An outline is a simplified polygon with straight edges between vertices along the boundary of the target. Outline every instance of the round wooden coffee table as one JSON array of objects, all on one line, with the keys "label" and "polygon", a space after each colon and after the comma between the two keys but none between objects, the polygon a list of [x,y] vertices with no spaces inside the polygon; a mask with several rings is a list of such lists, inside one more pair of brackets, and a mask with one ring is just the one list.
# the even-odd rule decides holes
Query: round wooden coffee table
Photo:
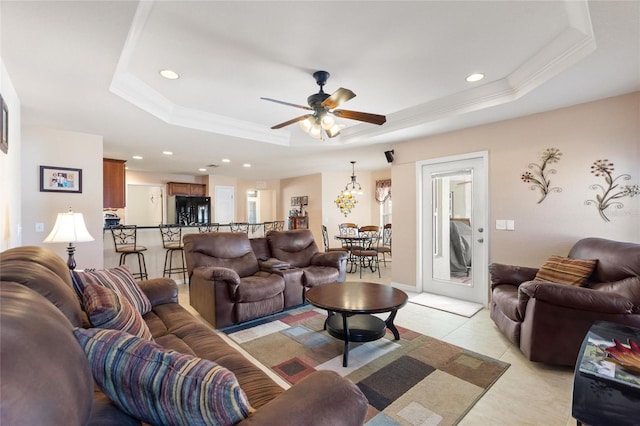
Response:
[{"label": "round wooden coffee table", "polygon": [[[348,362],[349,342],[370,342],[381,338],[385,335],[387,327],[393,334],[396,341],[400,339],[399,333],[393,322],[399,309],[407,303],[408,297],[406,293],[391,286],[367,282],[346,282],[320,285],[309,289],[306,293],[306,298],[313,306],[328,310],[328,317],[325,323],[325,328],[330,335],[344,341],[343,366],[347,366]],[[370,314],[390,312],[389,317],[384,321]]]}]

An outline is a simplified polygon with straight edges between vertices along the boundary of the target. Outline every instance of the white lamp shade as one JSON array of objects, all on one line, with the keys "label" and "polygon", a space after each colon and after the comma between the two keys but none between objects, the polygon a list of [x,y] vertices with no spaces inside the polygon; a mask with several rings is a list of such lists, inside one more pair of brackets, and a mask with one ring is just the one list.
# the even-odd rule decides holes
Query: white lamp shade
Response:
[{"label": "white lamp shade", "polygon": [[51,232],[44,241],[46,243],[65,242],[64,243],[93,241],[94,239],[89,233],[85,224],[82,213],[74,213],[70,211],[66,213],[59,213],[57,217],[56,222]]}]

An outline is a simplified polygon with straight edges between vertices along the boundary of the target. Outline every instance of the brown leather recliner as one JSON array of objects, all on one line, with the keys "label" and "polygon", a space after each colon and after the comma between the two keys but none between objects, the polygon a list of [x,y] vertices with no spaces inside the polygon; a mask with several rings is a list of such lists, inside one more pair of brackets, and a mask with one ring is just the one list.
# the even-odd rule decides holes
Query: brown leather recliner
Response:
[{"label": "brown leather recliner", "polygon": [[183,237],[189,280],[190,303],[202,317],[215,327],[220,328],[275,313],[284,310],[284,298],[285,282],[282,276],[269,272],[260,270],[259,264],[246,233],[220,233],[208,233],[188,234]]},{"label": "brown leather recliner", "polygon": [[532,361],[571,366],[575,365],[579,349],[586,333],[596,320],[600,320],[640,327],[640,244],[613,241],[600,238],[586,238],[576,242],[567,256],[576,259],[598,259],[595,269],[585,286],[580,287],[533,280],[537,274],[538,268],[513,266],[494,263],[489,266],[492,294],[490,306],[490,316],[502,332]]},{"label": "brown leather recliner", "polygon": [[321,284],[346,281],[346,263],[348,255],[345,251],[333,252],[320,252],[311,230],[305,229],[288,231],[270,231],[267,235],[271,256],[287,263],[294,267],[303,269],[303,284],[306,289]]}]

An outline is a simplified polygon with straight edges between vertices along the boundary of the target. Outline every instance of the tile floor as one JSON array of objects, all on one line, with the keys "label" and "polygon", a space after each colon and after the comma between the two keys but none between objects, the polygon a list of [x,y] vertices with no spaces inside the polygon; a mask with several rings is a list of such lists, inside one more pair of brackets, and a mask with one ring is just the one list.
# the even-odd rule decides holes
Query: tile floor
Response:
[{"label": "tile floor", "polygon": [[[460,425],[527,425],[564,426],[574,425],[575,421],[571,416],[571,401],[573,372],[571,368],[549,366],[528,361],[500,332],[489,317],[489,311],[485,308],[472,317],[467,318],[415,304],[409,303],[399,311],[395,321],[397,325],[419,332],[485,355],[510,363],[512,365],[461,421]],[[388,262],[386,269],[383,265],[381,271],[382,277],[378,278],[377,273],[363,273],[362,280],[390,284],[392,262]],[[180,284],[180,302],[194,312],[188,305],[188,294],[186,286]],[[347,280],[360,281],[359,274],[349,274]]]}]

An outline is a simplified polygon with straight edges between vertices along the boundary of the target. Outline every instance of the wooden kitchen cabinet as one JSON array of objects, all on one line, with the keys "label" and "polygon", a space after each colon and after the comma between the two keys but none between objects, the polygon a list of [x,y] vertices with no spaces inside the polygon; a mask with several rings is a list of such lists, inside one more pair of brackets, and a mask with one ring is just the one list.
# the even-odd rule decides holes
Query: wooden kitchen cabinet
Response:
[{"label": "wooden kitchen cabinet", "polygon": [[206,185],[202,184],[185,183],[177,182],[167,182],[168,190],[168,195],[204,196],[206,196]]},{"label": "wooden kitchen cabinet", "polygon": [[126,161],[122,160],[111,159],[103,158],[103,208],[124,208],[126,204],[125,193],[126,182],[125,171],[125,165]]}]

